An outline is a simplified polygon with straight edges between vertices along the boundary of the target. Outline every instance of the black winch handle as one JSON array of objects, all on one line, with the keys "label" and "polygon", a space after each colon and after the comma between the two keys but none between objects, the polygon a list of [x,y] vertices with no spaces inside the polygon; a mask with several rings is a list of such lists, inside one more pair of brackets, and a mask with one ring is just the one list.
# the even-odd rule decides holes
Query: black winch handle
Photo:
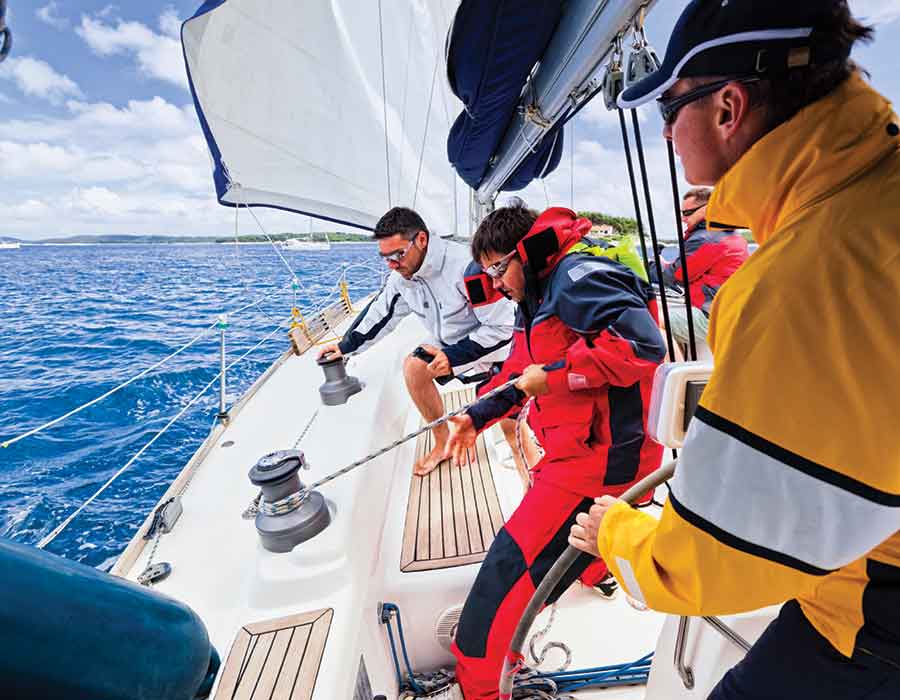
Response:
[{"label": "black winch handle", "polygon": [[[504,662],[500,678],[499,693],[500,700],[511,700],[514,680],[517,673],[525,665],[523,651],[527,635],[535,619],[544,606],[551,593],[582,552],[570,544],[556,561],[538,586],[519,622],[509,646]],[[618,498],[632,505],[646,493],[667,481],[673,476],[676,462],[672,460],[631,487]]]}]

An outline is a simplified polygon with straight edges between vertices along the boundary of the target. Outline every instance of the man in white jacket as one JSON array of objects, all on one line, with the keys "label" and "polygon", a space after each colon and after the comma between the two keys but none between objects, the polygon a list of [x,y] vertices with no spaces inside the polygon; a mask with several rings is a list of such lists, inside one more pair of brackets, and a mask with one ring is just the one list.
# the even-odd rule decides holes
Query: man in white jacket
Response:
[{"label": "man in white jacket", "polygon": [[[502,362],[507,357],[514,326],[515,305],[505,298],[473,307],[466,294],[465,278],[482,272],[473,261],[468,247],[432,236],[420,216],[411,209],[395,206],[380,219],[374,231],[381,255],[393,272],[375,299],[362,312],[338,344],[325,346],[319,354],[334,353],[344,354],[365,350],[396,327],[406,315],[415,314],[423,321],[429,333],[429,342],[423,343],[404,359],[404,377],[411,397],[425,421],[432,421],[443,415],[443,403],[434,381],[444,384],[455,377],[465,381],[478,381],[487,376],[493,362]],[[414,474],[421,475],[431,472],[445,457],[448,431],[446,425],[433,429],[434,448],[414,465]]]}]

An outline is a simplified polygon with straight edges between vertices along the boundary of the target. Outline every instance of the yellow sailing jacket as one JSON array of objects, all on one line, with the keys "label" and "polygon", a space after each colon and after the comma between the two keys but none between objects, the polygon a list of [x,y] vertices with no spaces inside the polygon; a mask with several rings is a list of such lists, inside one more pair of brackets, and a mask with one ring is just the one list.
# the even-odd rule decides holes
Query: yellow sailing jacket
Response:
[{"label": "yellow sailing jacket", "polygon": [[750,227],[761,247],[722,287],[712,308],[709,337],[717,364],[691,425],[661,521],[619,503],[608,511],[598,537],[599,550],[625,589],[657,610],[684,615],[727,615],[797,598],[808,620],[846,657],[859,650],[900,662],[900,150],[900,122],[888,102],[856,75],[838,89],[759,141],[718,183],[707,216],[724,228]]}]

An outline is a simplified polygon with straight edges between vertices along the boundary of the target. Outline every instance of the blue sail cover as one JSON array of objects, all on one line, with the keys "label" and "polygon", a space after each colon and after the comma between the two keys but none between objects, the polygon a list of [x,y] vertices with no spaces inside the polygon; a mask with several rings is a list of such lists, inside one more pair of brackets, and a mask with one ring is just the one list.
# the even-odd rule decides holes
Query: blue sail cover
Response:
[{"label": "blue sail cover", "polygon": [[[461,0],[448,38],[447,59],[448,80],[454,93],[466,106],[453,125],[447,143],[448,157],[460,177],[472,188],[478,187],[510,123],[528,76],[545,51],[560,18],[564,4],[558,0]],[[546,176],[559,164],[563,147],[562,132],[558,131],[536,147],[536,152],[525,161],[501,189],[506,191],[522,189],[533,179]]]}]

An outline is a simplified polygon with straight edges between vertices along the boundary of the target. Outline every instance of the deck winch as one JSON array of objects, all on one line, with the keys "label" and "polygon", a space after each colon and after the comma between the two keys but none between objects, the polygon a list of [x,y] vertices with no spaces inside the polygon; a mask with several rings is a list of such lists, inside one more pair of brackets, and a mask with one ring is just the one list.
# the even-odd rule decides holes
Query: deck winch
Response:
[{"label": "deck winch", "polygon": [[331,515],[324,498],[318,491],[308,491],[302,484],[298,474],[300,468],[308,468],[303,452],[298,450],[284,450],[270,453],[261,458],[249,473],[250,482],[260,487],[262,492],[255,524],[263,545],[269,551],[279,553],[289,552],[297,545],[310,539],[325,529],[331,523]]},{"label": "deck winch", "polygon": [[345,366],[346,358],[338,354],[329,353],[317,360],[325,375],[326,380],[319,388],[320,395],[324,404],[328,406],[340,405],[346,403],[350,397],[362,390],[362,384],[358,378],[347,375]]}]

